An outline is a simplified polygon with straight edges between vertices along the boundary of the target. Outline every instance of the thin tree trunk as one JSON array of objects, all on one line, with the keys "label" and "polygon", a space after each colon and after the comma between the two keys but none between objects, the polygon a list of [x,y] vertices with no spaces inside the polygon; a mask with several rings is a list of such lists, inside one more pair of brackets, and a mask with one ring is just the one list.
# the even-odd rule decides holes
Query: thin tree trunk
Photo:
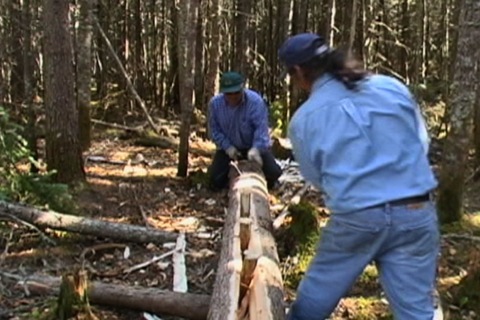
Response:
[{"label": "thin tree trunk", "polygon": [[178,156],[178,168],[177,175],[183,177],[187,176],[188,166],[189,140],[191,120],[193,109],[193,103],[192,99],[194,87],[194,73],[193,75],[194,66],[196,31],[195,26],[200,0],[184,0],[180,2],[181,6],[178,18],[179,23],[178,46],[178,53],[179,69],[178,67],[180,96],[182,115],[182,121],[180,131],[180,142]]},{"label": "thin tree trunk", "polygon": [[329,0],[328,7],[328,18],[326,21],[326,38],[328,43],[332,46],[334,45],[334,39],[335,29],[334,31],[335,26],[336,8],[336,1],[334,0]]},{"label": "thin tree trunk", "polygon": [[92,45],[93,29],[92,20],[93,0],[80,0],[79,19],[79,23],[77,39],[76,58],[76,71],[77,81],[76,85],[77,95],[77,104],[79,112],[79,119],[80,141],[82,150],[88,150],[91,144],[91,133],[90,110],[91,97],[92,59]]},{"label": "thin tree trunk", "polygon": [[357,16],[357,0],[352,0],[351,14],[350,29],[349,35],[348,50],[352,52],[354,44],[356,34]]},{"label": "thin tree trunk", "polygon": [[[23,51],[23,72],[24,94],[24,99],[23,103],[27,114],[27,125],[25,134],[29,149],[34,159],[38,159],[38,155],[36,133],[36,114],[33,103],[34,93],[33,61],[32,42],[32,32],[31,23],[32,19],[31,10],[31,4],[30,0],[24,0],[22,12],[23,30],[23,40],[24,44]],[[34,172],[38,171],[36,166],[32,165],[30,170]]]},{"label": "thin tree trunk", "polygon": [[457,49],[451,104],[450,131],[448,135],[443,155],[442,168],[440,179],[440,187],[438,193],[438,207],[441,221],[445,223],[459,221],[462,216],[465,172],[468,164],[468,153],[470,145],[471,119],[473,112],[476,92],[478,85],[476,68],[480,57],[480,47],[478,39],[480,39],[480,2],[476,0],[465,0],[461,9]]},{"label": "thin tree trunk", "polygon": [[409,71],[408,50],[408,44],[411,42],[407,40],[409,33],[408,31],[410,26],[410,19],[408,13],[409,3],[408,5],[409,0],[403,0],[401,10],[402,14],[401,33],[401,40],[404,45],[400,50],[400,67],[401,65],[400,71],[405,80],[406,83],[409,83]]},{"label": "thin tree trunk", "polygon": [[204,34],[205,26],[204,28],[205,12],[204,7],[206,7],[206,1],[199,0],[199,6],[197,18],[196,23],[196,32],[195,55],[195,67],[194,81],[195,85],[194,89],[195,95],[194,94],[196,107],[200,110],[204,102],[204,49]]},{"label": "thin tree trunk", "polygon": [[233,69],[236,71],[241,73],[246,76],[247,72],[248,54],[249,54],[248,45],[249,19],[251,5],[250,0],[236,0],[235,31],[235,45],[234,49],[235,57]]},{"label": "thin tree trunk", "polygon": [[[475,157],[475,169],[480,168],[480,90],[480,86],[477,85],[476,96],[474,108],[474,137]],[[480,79],[480,67],[479,65],[477,72],[477,79]],[[480,62],[480,55],[478,58]]]}]

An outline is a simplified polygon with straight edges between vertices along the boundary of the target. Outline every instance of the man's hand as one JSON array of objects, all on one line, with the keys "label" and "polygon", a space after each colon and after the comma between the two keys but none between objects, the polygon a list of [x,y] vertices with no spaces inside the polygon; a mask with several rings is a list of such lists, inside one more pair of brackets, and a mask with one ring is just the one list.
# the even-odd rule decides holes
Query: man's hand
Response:
[{"label": "man's hand", "polygon": [[240,154],[238,150],[233,146],[231,146],[225,151],[228,156],[233,160],[237,160],[239,158]]},{"label": "man's hand", "polygon": [[249,160],[257,162],[260,166],[263,166],[263,161],[260,152],[257,148],[251,148],[248,152],[247,156]]}]

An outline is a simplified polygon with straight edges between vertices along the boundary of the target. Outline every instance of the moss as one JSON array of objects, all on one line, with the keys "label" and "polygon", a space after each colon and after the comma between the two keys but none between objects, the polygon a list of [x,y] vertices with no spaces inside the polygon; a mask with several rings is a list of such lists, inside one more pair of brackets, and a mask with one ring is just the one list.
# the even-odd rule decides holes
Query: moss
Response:
[{"label": "moss", "polygon": [[452,299],[451,303],[463,310],[469,310],[475,312],[476,315],[480,314],[480,292],[478,289],[480,286],[480,253],[474,249],[469,255],[469,263],[466,269],[466,276],[454,287],[450,290]]},{"label": "moss", "polygon": [[320,226],[318,220],[318,212],[313,205],[305,201],[301,201],[298,205],[290,205],[289,209],[291,217],[291,222],[287,230],[287,251],[290,255],[290,259],[287,267],[284,271],[285,284],[289,287],[296,288],[315,254],[317,244],[320,238]]},{"label": "moss", "polygon": [[375,297],[359,297],[357,298],[349,298],[350,302],[352,302],[347,305],[351,305],[349,312],[355,315],[354,319],[359,320],[369,320],[373,319],[382,320],[389,320],[394,318],[389,311],[385,304],[384,304]]},{"label": "moss", "polygon": [[209,172],[204,172],[204,171],[200,169],[196,171],[194,171],[189,173],[188,179],[188,183],[190,188],[196,188],[198,185],[203,186],[208,186],[210,182],[210,177],[208,173]]}]

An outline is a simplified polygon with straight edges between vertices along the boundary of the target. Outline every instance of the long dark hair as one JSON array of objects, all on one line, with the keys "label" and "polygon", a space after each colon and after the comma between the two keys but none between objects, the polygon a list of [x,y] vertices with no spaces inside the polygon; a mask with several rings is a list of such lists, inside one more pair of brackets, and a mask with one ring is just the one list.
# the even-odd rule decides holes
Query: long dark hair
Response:
[{"label": "long dark hair", "polygon": [[[298,66],[302,69],[302,70],[306,79],[312,83],[323,74],[328,73],[334,76],[338,80],[342,82],[349,90],[354,90],[357,86],[358,82],[369,76],[369,72],[362,67],[360,62],[351,57],[346,51],[339,49],[331,49],[330,51],[323,55],[318,56]],[[295,72],[294,68],[290,68],[289,73],[292,74]]]}]

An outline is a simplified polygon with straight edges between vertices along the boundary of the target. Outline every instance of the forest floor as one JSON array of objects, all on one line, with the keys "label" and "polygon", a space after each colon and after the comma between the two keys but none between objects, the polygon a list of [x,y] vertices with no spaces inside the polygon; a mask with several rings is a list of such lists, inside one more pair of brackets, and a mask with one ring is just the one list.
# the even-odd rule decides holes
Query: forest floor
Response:
[{"label": "forest floor", "polygon": [[[159,229],[187,232],[186,262],[189,292],[211,294],[213,285],[219,250],[219,236],[223,223],[224,209],[227,205],[227,192],[212,193],[204,187],[202,176],[210,162],[209,157],[190,155],[189,170],[196,173],[185,179],[176,177],[177,154],[175,150],[134,146],[130,141],[115,139],[109,135],[102,135],[97,138],[88,154],[126,162],[142,155],[147,160],[157,162],[150,166],[126,164],[122,165],[87,162],[85,167],[87,175],[87,185],[74,193],[79,214],[97,219],[140,225],[145,225],[142,210],[147,217],[148,223]],[[56,276],[83,265],[89,272],[90,280],[171,290],[173,282],[171,256],[140,270],[123,275],[122,269],[146,261],[169,250],[153,244],[119,243],[129,248],[129,256],[115,241],[71,233],[47,230],[46,235],[55,240],[56,245],[47,244],[38,233],[27,226],[8,222],[9,228],[0,229],[0,237],[7,245],[0,249],[0,271],[22,276],[40,273]],[[480,235],[480,216],[473,214],[480,210],[479,185],[471,184],[468,191],[467,210],[472,213],[461,223],[443,229],[438,285],[447,319],[480,319],[478,290],[479,284],[478,279],[465,280],[478,273],[480,241],[474,235]],[[391,319],[387,303],[378,284],[375,267],[369,266],[359,279],[346,298],[341,301],[332,319]],[[41,319],[52,307],[55,297],[46,298],[30,295],[13,280],[0,274],[0,319]],[[99,319],[145,319],[142,312],[110,308],[94,305],[93,310]],[[272,207],[278,208],[287,203],[294,185],[274,190],[271,195]],[[311,190],[303,197],[323,212],[319,219],[324,223],[328,216],[321,208],[321,196],[315,191]],[[279,238],[278,245],[282,261],[292,267],[292,259],[283,240]],[[294,299],[296,282],[286,280],[286,290],[289,300]],[[94,249],[82,259],[82,252],[89,248]],[[196,147],[207,149],[213,147],[205,143]],[[210,234],[211,238],[194,236],[200,234]],[[464,239],[450,235],[467,235]],[[157,315],[163,319],[176,319],[162,316]]]}]

